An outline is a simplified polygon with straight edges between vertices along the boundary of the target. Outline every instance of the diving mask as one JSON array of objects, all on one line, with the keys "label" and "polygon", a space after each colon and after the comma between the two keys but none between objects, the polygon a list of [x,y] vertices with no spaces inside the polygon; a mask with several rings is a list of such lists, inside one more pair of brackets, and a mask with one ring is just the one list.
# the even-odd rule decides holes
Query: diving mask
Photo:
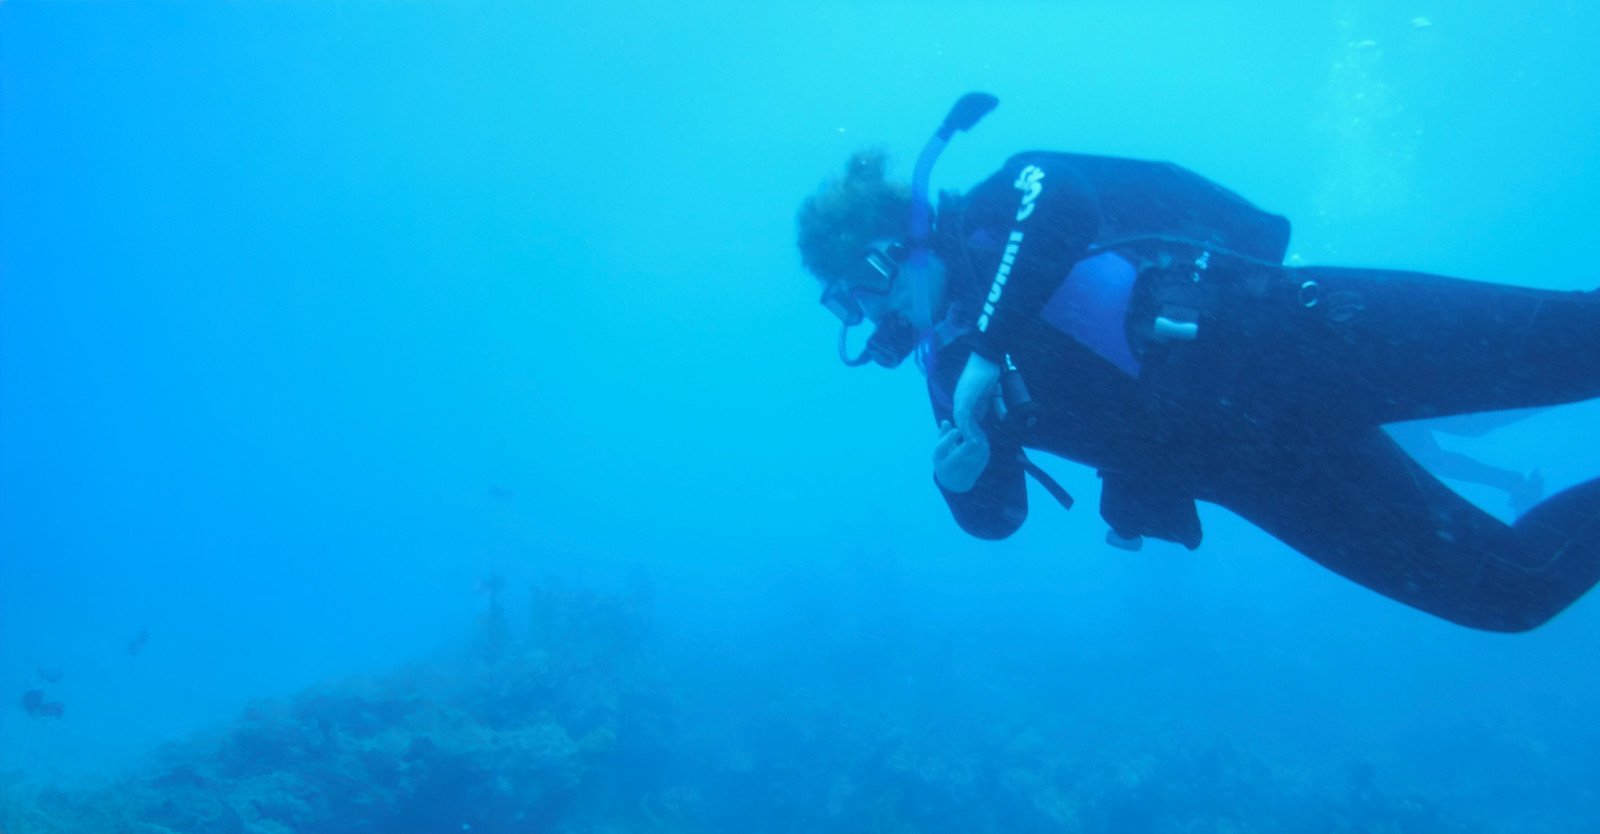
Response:
[{"label": "diving mask", "polygon": [[888,298],[906,255],[906,247],[899,242],[868,246],[847,276],[829,282],[820,302],[847,326],[859,325],[866,316],[860,299],[870,297]]}]

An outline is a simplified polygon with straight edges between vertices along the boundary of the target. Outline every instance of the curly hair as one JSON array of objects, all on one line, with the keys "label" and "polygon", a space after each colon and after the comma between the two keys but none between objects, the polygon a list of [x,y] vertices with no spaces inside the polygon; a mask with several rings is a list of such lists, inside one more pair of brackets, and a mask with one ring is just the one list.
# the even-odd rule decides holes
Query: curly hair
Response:
[{"label": "curly hair", "polygon": [[819,278],[827,280],[841,276],[860,256],[869,243],[878,239],[903,236],[909,222],[911,199],[909,185],[885,181],[887,155],[883,150],[874,149],[855,153],[847,162],[844,177],[827,183],[803,202],[798,213],[798,242],[803,266]]}]

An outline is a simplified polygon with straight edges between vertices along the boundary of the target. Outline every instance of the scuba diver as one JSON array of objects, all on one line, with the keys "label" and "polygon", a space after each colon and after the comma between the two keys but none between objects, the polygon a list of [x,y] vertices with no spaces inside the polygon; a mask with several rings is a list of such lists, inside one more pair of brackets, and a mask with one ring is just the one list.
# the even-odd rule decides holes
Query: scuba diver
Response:
[{"label": "scuba diver", "polygon": [[[894,367],[913,354],[925,374],[939,431],[933,454],[934,480],[960,527],[980,539],[1003,539],[1026,520],[1028,474],[1067,507],[1072,499],[1025,456],[1029,448],[1094,467],[1102,481],[1101,511],[1112,544],[1135,550],[1147,536],[1198,548],[1202,536],[1196,501],[1221,505],[1334,572],[1411,607],[1471,628],[1518,633],[1546,623],[1600,580],[1600,478],[1552,495],[1508,526],[1457,495],[1405,453],[1382,428],[1385,424],[1471,413],[1562,404],[1600,396],[1600,293],[1545,291],[1389,270],[1284,266],[1290,223],[1177,165],[1068,153],[1024,152],[965,194],[941,193],[936,213],[926,190],[932,165],[954,134],[971,128],[998,100],[977,92],[960,100],[920,155],[910,187],[886,180],[883,154],[863,152],[849,160],[844,175],[805,200],[798,215],[801,262],[826,285],[821,302],[842,321],[839,352],[846,364]],[[848,329],[869,319],[876,327],[860,355],[849,355]]]}]

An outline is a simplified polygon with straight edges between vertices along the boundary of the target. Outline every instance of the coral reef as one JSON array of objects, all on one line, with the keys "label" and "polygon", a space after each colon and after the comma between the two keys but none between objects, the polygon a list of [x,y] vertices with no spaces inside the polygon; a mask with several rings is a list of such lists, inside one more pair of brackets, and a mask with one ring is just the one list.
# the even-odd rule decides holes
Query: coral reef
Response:
[{"label": "coral reef", "polygon": [[534,587],[526,628],[506,612],[504,581],[485,582],[488,605],[477,642],[448,656],[378,677],[335,681],[251,706],[228,727],[169,745],[108,789],[8,793],[0,805],[0,830],[12,834],[440,834],[776,832],[858,834],[1269,834],[1357,834],[1498,834],[1587,830],[1598,817],[1593,803],[1498,820],[1465,820],[1443,796],[1392,784],[1393,775],[1364,760],[1316,773],[1275,760],[1143,705],[1119,705],[1117,713],[1076,705],[1034,657],[981,637],[958,639],[903,616],[893,593],[871,593],[853,603],[805,592],[795,601],[800,613],[765,634],[752,627],[745,646],[671,654],[651,628],[648,594],[604,595],[550,581]]},{"label": "coral reef", "polygon": [[626,597],[603,597],[549,583],[536,588],[533,626],[520,635],[506,624],[496,587],[485,622],[487,633],[478,649],[444,661],[419,664],[378,679],[352,679],[323,684],[292,697],[254,704],[226,729],[165,747],[138,771],[109,789],[75,796],[59,791],[7,800],[0,831],[87,834],[235,834],[451,832],[528,832],[587,826],[612,817],[615,803],[632,799],[621,791],[651,790],[659,785],[669,750],[662,679],[644,652],[646,613]]}]

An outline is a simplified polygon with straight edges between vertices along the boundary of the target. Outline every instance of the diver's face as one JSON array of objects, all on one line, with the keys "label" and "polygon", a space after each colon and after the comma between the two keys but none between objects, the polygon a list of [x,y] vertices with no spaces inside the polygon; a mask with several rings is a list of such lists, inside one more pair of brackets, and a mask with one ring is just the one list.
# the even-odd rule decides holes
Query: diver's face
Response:
[{"label": "diver's face", "polygon": [[919,283],[909,272],[913,267],[908,264],[909,249],[900,240],[886,238],[873,241],[864,251],[856,268],[847,276],[836,281],[823,302],[848,324],[862,315],[876,324],[893,315],[904,318],[919,329],[932,326],[931,313],[919,309],[915,295],[920,284],[926,287],[935,300],[943,293],[943,263],[936,257],[929,257],[927,281]]}]

